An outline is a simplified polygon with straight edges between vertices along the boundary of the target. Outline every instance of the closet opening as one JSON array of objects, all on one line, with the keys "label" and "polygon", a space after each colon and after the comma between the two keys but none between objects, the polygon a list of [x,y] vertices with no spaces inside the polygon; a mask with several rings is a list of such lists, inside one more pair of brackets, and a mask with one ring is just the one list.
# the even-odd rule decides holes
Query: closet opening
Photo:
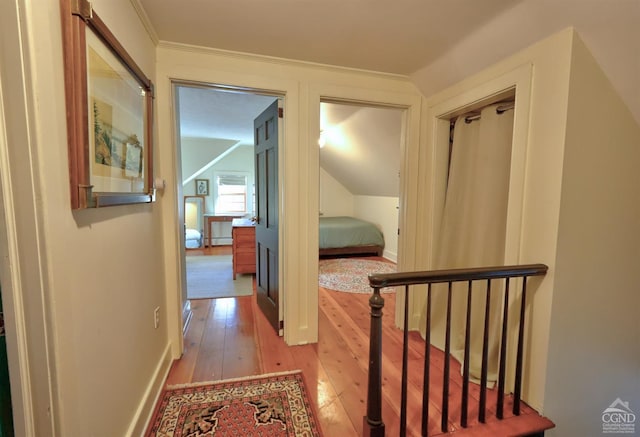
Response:
[{"label": "closet opening", "polygon": [[[511,153],[513,142],[513,101],[500,100],[450,118],[450,135],[447,177],[441,226],[435,244],[434,269],[441,270],[505,265],[505,248],[507,229],[507,214],[510,185]],[[469,321],[473,334],[470,351],[471,373],[473,378],[480,379],[485,315],[483,305],[472,305],[471,319],[467,321],[464,316],[468,304],[463,284],[455,284],[452,305],[454,317],[451,325],[452,355],[462,363],[465,353],[465,330]],[[500,324],[501,293],[490,294],[485,286],[479,295],[487,294],[491,300],[490,338],[494,340],[489,346],[489,381],[496,381],[498,371],[498,344]],[[434,301],[432,343],[441,350],[445,348],[443,336],[447,321],[445,316],[447,305],[446,293],[436,293]],[[422,318],[421,327],[426,326],[426,308]]]}]

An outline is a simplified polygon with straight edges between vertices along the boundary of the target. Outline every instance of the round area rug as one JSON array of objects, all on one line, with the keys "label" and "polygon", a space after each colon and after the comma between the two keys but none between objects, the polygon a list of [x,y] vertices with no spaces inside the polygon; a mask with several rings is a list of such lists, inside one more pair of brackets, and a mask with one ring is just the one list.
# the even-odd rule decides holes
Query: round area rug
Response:
[{"label": "round area rug", "polygon": [[[372,293],[373,289],[369,285],[368,275],[375,273],[392,273],[396,272],[396,265],[388,262],[350,258],[340,258],[336,259],[326,259],[320,260],[319,267],[319,284],[321,287],[333,290],[356,293]],[[389,287],[381,289],[381,292],[393,292],[394,288]]]}]

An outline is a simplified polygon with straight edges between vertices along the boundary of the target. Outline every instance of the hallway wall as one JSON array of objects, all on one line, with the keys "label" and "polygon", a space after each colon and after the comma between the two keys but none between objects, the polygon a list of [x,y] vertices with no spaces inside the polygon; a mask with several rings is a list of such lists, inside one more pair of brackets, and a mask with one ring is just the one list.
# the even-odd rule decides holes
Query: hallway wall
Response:
[{"label": "hallway wall", "polygon": [[[633,408],[638,405],[640,356],[637,346],[640,330],[637,315],[639,283],[634,268],[640,261],[638,252],[640,229],[638,203],[628,201],[637,197],[640,133],[637,121],[576,32],[570,28],[549,37],[426,99],[427,112],[424,128],[428,144],[421,151],[422,178],[417,179],[421,192],[428,193],[419,209],[416,231],[421,246],[426,249],[418,257],[418,263],[428,269],[433,261],[433,236],[438,230],[437,213],[442,207],[446,154],[436,140],[440,116],[445,107],[452,113],[501,91],[494,84],[509,86],[511,76],[530,70],[530,78],[516,87],[514,146],[522,160],[512,160],[505,264],[545,263],[550,267],[545,279],[530,282],[526,320],[531,324],[526,335],[523,399],[558,425],[549,435],[596,435],[602,432],[602,412],[619,397]],[[417,301],[413,309],[423,309],[423,302]],[[516,144],[524,144],[523,150],[516,149]]]},{"label": "hallway wall", "polygon": [[[7,126],[11,133],[19,130],[21,116],[28,120],[27,135],[21,138],[9,137],[11,177],[24,179],[11,187],[13,203],[7,213],[15,217],[21,228],[21,242],[12,261],[24,279],[14,291],[24,306],[15,306],[17,323],[27,323],[28,329],[21,345],[26,353],[21,362],[31,372],[30,385],[21,387],[33,402],[24,409],[31,435],[125,435],[138,432],[137,425],[144,414],[146,396],[168,362],[166,323],[154,330],[153,311],[158,306],[163,320],[166,311],[163,275],[161,224],[157,203],[74,211],[70,210],[70,196],[60,10],[59,0],[17,1],[22,33],[19,39],[24,56],[25,78],[24,89],[15,81],[11,90],[24,90],[26,113],[20,113],[20,100],[14,100]],[[148,77],[155,81],[155,47],[128,0],[94,0],[92,6]],[[19,154],[27,159],[12,159]]]}]

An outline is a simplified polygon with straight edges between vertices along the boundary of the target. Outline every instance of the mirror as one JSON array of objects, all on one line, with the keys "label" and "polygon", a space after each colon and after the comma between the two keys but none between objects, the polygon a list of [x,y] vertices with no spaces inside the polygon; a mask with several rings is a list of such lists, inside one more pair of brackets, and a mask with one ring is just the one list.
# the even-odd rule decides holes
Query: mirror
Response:
[{"label": "mirror", "polygon": [[204,210],[205,200],[204,196],[184,196],[185,240],[185,249],[196,249],[204,247]]}]

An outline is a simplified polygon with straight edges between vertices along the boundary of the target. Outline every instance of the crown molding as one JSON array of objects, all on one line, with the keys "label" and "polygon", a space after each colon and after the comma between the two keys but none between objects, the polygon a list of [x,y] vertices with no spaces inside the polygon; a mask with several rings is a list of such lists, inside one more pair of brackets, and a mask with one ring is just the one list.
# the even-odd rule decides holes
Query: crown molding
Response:
[{"label": "crown molding", "polygon": [[348,72],[368,75],[380,78],[393,79],[402,81],[406,81],[410,79],[408,75],[390,73],[326,64],[265,55],[256,54],[194,45],[161,40],[158,45],[158,48],[210,55],[222,56],[250,61],[268,62],[274,64],[295,67],[312,68],[335,72]]},{"label": "crown molding", "polygon": [[139,0],[130,0],[130,2],[137,14],[144,27],[152,41],[157,48],[160,42],[157,33],[146,12],[144,8],[141,4]]}]

